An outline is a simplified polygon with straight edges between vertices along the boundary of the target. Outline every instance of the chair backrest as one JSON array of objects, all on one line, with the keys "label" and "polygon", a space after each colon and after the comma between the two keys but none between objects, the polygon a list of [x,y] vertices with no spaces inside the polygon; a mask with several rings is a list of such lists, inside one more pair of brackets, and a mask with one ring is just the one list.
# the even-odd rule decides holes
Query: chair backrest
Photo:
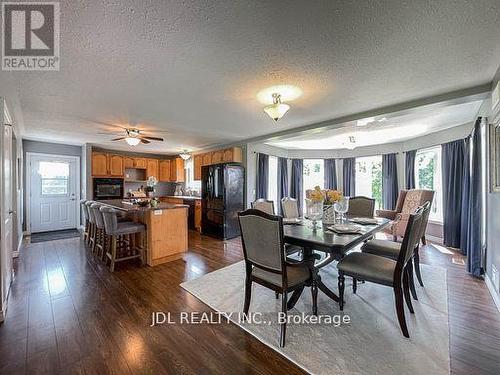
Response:
[{"label": "chair backrest", "polygon": [[252,209],[238,213],[245,261],[255,266],[277,273],[285,272],[284,261],[285,263],[285,256],[283,236],[283,226],[281,217],[268,214],[259,210]]},{"label": "chair backrest", "polygon": [[86,206],[89,217],[89,221],[93,224],[95,224],[94,214],[93,213],[90,207],[91,207],[91,205],[95,203],[95,201],[89,200],[87,202],[86,200],[85,206]]},{"label": "chair backrest", "polygon": [[418,207],[423,205],[424,203],[428,201],[432,202],[434,195],[434,190],[413,189],[407,191],[401,211],[401,213],[406,214],[412,214]]},{"label": "chair backrest", "polygon": [[408,190],[400,190],[396,204],[395,211],[395,212],[400,213],[401,213],[406,197]]},{"label": "chair backrest", "polygon": [[96,226],[100,229],[104,229],[104,223],[102,215],[100,211],[100,207],[102,207],[102,204],[98,203],[93,203],[90,207],[92,214],[93,212],[94,219]]},{"label": "chair backrest", "polygon": [[283,217],[288,219],[297,218],[299,217],[298,207],[297,200],[293,198],[289,197],[285,197],[283,198],[282,198],[281,202]]},{"label": "chair backrest", "polygon": [[349,199],[349,207],[347,213],[347,217],[364,217],[373,218],[374,214],[375,204],[375,199],[370,198],[362,196],[356,196]]},{"label": "chair backrest", "polygon": [[89,220],[89,216],[86,203],[88,201],[84,199],[83,198],[80,202],[81,209],[84,215],[85,219],[85,220]]},{"label": "chair backrest", "polygon": [[424,208],[421,206],[415,210],[415,212],[409,215],[409,219],[406,228],[397,262],[397,267],[401,270],[412,257],[415,249],[420,239],[421,228],[423,217]]},{"label": "chair backrest", "polygon": [[117,210],[116,210],[111,207],[105,206],[101,206],[100,208],[100,212],[102,215],[104,223],[104,226],[106,233],[110,235],[116,232],[118,228]]},{"label": "chair backrest", "polygon": [[274,203],[272,200],[268,200],[260,198],[251,203],[251,207],[254,209],[259,210],[266,213],[270,215],[274,215],[275,214],[274,207]]},{"label": "chair backrest", "polygon": [[431,208],[431,203],[430,201],[426,201],[422,207],[423,208],[422,221],[420,229],[419,239],[423,237],[425,234],[428,222],[428,220]]}]

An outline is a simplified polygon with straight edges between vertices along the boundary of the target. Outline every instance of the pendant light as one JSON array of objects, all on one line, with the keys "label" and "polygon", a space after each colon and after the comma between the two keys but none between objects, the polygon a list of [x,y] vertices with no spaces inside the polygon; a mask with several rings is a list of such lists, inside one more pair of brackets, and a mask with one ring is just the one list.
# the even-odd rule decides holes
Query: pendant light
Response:
[{"label": "pendant light", "polygon": [[290,108],[289,104],[283,103],[281,101],[281,95],[278,93],[273,93],[272,96],[273,100],[273,104],[269,105],[264,108],[265,113],[269,115],[273,120],[277,122],[280,119],[287,113]]}]

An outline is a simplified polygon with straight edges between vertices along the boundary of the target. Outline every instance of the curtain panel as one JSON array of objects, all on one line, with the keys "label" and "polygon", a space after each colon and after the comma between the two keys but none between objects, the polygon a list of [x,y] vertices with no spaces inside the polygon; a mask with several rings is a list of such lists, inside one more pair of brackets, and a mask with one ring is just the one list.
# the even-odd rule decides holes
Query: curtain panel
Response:
[{"label": "curtain panel", "polygon": [[298,207],[299,215],[302,216],[302,207],[303,185],[303,159],[292,159],[291,183],[290,190],[290,196],[296,199]]},{"label": "curtain panel", "polygon": [[382,155],[382,195],[383,205],[384,209],[389,210],[395,209],[398,197],[399,191],[398,185],[397,162],[397,155],[398,154],[394,153]]},{"label": "curtain panel", "polygon": [[354,197],[355,195],[355,158],[344,158],[343,161],[343,193],[345,196]]},{"label": "curtain panel", "polygon": [[415,166],[416,150],[410,150],[412,151],[407,151],[405,155],[405,185],[406,189],[415,189],[416,185],[415,178]]},{"label": "curtain panel", "polygon": [[325,189],[337,189],[338,187],[337,182],[336,167],[336,163],[335,159],[325,159],[324,162],[324,185]]},{"label": "curtain panel", "polygon": [[259,198],[267,199],[268,192],[269,174],[268,176],[269,166],[269,156],[265,154],[259,153],[257,155],[257,178],[256,195],[256,199],[261,199]]},{"label": "curtain panel", "polygon": [[278,171],[278,180],[277,178],[278,188],[277,190],[278,194],[277,211],[280,215],[282,212],[281,205],[281,201],[283,198],[288,196],[288,167],[287,158],[278,157],[278,163],[277,167]]}]

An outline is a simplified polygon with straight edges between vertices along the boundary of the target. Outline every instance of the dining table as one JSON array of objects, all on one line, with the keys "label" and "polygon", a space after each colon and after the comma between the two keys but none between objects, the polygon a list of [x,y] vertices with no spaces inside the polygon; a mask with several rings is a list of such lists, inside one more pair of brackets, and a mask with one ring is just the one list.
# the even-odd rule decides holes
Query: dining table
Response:
[{"label": "dining table", "polygon": [[[376,223],[364,224],[354,223],[347,220],[346,224],[356,224],[359,233],[340,233],[333,230],[331,225],[324,225],[319,220],[314,226],[312,221],[307,219],[301,219],[300,221],[284,225],[284,240],[286,244],[294,245],[303,248],[303,261],[308,264],[312,275],[311,280],[312,293],[317,295],[318,289],[334,301],[339,302],[339,297],[321,281],[320,269],[333,261],[339,261],[350,251],[358,245],[370,239],[378,232],[390,225],[390,220],[383,218],[376,218]],[[294,291],[288,302],[287,306],[289,310],[296,304],[304,288],[304,286]],[[319,261],[316,252],[321,252],[326,254],[325,258]],[[317,306],[313,306],[313,314],[317,316]]]}]

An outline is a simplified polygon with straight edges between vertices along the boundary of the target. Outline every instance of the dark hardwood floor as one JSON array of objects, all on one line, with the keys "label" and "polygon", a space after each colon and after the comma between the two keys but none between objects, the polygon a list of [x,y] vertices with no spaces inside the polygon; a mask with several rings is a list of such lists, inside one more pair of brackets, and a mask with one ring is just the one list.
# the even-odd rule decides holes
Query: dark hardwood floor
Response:
[{"label": "dark hardwood floor", "polygon": [[[233,263],[243,258],[239,240],[222,242],[191,232],[190,237],[190,250],[182,260],[159,266],[139,268],[133,263],[118,265],[114,274],[110,274],[104,266],[90,257],[80,239],[69,239],[25,245],[16,264],[16,275],[10,295],[7,319],[0,327],[0,374],[37,373],[83,373],[88,374],[125,373],[197,373],[228,373],[290,374],[302,372],[296,366],[233,324],[207,325],[165,325],[149,328],[151,312],[212,311],[208,307],[180,287],[180,283]],[[448,268],[451,373],[461,374],[498,373],[500,362],[500,316],[483,282],[468,276],[460,263],[464,259],[459,255],[443,253],[429,245],[422,250],[422,262]]]}]

